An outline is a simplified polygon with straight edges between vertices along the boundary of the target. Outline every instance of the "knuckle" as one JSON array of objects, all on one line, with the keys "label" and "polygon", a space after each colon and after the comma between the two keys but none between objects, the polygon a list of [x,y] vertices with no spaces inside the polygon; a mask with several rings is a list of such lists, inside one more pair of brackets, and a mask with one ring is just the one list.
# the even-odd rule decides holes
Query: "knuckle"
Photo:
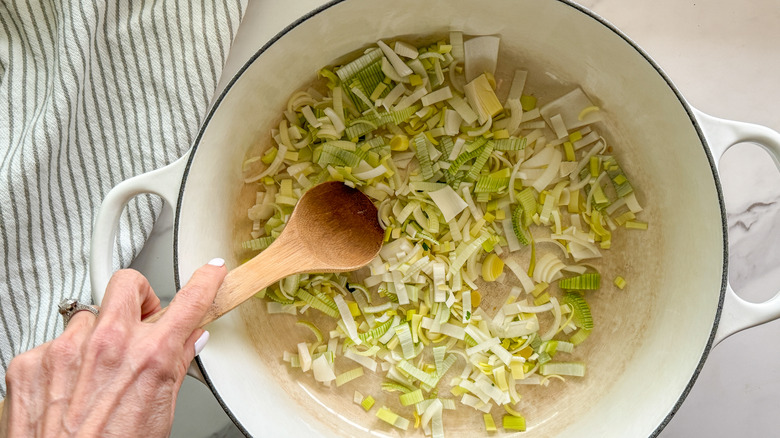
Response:
[{"label": "knuckle", "polygon": [[177,381],[186,371],[186,364],[177,356],[176,351],[171,349],[171,344],[166,338],[162,338],[152,339],[145,343],[142,353],[139,358],[140,362],[139,366],[148,376],[153,376],[154,380],[160,382]]},{"label": "knuckle", "polygon": [[7,365],[5,379],[8,390],[21,390],[35,384],[34,383],[37,379],[42,367],[43,357],[42,346],[16,356]]},{"label": "knuckle", "polygon": [[149,286],[148,280],[139,272],[133,269],[122,269],[114,273],[110,281],[110,286],[107,291],[111,290],[116,287],[125,290],[131,290],[136,291],[141,290]]},{"label": "knuckle", "polygon": [[123,325],[110,323],[106,320],[107,324],[102,324],[95,329],[88,345],[88,352],[101,363],[108,365],[115,365],[122,361],[127,347],[129,330]]},{"label": "knuckle", "polygon": [[38,366],[40,361],[31,352],[27,352],[13,358],[8,365],[6,372],[6,378],[10,381],[14,381],[21,380]]},{"label": "knuckle", "polygon": [[77,362],[81,356],[81,345],[75,340],[73,334],[65,333],[60,336],[51,342],[46,352],[47,364],[52,365],[67,365]]},{"label": "knuckle", "polygon": [[145,282],[145,277],[139,272],[133,269],[129,268],[125,268],[117,271],[113,274],[112,279],[119,281],[130,283],[141,283]]}]

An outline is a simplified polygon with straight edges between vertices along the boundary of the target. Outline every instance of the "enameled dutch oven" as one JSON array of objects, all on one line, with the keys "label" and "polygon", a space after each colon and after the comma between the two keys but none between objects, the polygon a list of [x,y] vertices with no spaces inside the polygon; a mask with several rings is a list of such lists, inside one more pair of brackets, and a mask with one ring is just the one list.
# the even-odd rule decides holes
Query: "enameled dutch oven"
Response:
[{"label": "enameled dutch oven", "polygon": [[[716,164],[727,148],[742,141],[761,144],[778,164],[780,135],[765,127],[713,118],[692,108],[652,59],[622,33],[586,9],[563,0],[347,0],[330,3],[303,18],[271,40],[246,63],[219,98],[189,153],[170,166],[123,182],[106,197],[95,226],[91,268],[95,300],[99,303],[111,272],[110,256],[120,212],[129,199],[140,193],[156,193],[175,207],[174,272],[177,288],[201,265],[216,255],[226,257],[229,267],[237,266],[237,232],[252,196],[242,184],[241,163],[250,149],[265,146],[289,95],[314,80],[317,69],[382,39],[446,36],[451,29],[470,35],[501,35],[500,69],[528,69],[528,88],[541,100],[551,99],[579,84],[607,115],[602,130],[617,152],[645,208],[649,231],[626,233],[605,261],[605,273],[620,273],[631,281],[630,291],[619,293],[604,291],[591,301],[598,328],[578,352],[588,361],[588,376],[539,390],[525,390],[521,407],[528,420],[527,437],[640,437],[657,435],[685,398],[711,348],[732,333],[780,317],[780,298],[755,305],[741,300],[730,288],[727,276],[727,226]],[[352,401],[352,392],[320,387],[310,379],[299,379],[281,360],[283,350],[291,350],[302,333],[289,319],[266,316],[262,305],[249,304],[209,325],[211,340],[196,361],[202,375],[228,414],[245,433],[256,436],[396,436],[400,433],[365,412]],[[477,436],[485,432],[481,416],[465,407],[453,412],[444,411],[447,436]]]}]

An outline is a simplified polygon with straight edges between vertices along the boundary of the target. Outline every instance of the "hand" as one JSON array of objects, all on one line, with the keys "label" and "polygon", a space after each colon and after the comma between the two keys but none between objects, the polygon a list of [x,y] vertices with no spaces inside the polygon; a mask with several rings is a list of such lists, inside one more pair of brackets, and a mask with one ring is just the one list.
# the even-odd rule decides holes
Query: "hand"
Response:
[{"label": "hand", "polygon": [[179,291],[162,317],[154,323],[142,322],[145,318],[161,310],[159,298],[155,295],[146,279],[134,270],[123,270],[115,273],[108,284],[99,316],[83,311],[75,313],[61,336],[18,356],[11,361],[6,374],[7,394],[4,413],[0,422],[0,437],[100,436],[143,437],[164,437],[170,434],[177,394],[196,351],[195,342],[205,333],[198,325],[226,274],[223,261],[216,259],[195,272],[191,280]]}]

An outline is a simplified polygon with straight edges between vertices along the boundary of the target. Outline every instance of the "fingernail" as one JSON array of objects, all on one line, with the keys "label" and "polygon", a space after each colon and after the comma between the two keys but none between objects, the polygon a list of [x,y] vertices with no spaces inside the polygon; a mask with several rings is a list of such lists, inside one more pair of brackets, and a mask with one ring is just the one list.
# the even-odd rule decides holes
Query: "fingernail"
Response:
[{"label": "fingernail", "polygon": [[221,267],[225,265],[225,260],[221,258],[215,258],[211,260],[207,263],[210,265],[218,267]]},{"label": "fingernail", "polygon": [[194,345],[195,353],[196,356],[200,354],[209,339],[210,335],[208,331],[204,331],[201,335],[196,341]]}]

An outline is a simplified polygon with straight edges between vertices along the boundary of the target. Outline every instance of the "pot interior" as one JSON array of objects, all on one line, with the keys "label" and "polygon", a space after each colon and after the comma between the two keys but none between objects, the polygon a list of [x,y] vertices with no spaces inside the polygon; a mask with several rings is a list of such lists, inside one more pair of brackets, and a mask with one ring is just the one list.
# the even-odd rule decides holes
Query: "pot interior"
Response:
[{"label": "pot interior", "polygon": [[[505,74],[519,68],[529,70],[527,89],[543,103],[579,85],[600,106],[606,117],[601,130],[633,183],[650,227],[647,231],[623,231],[599,264],[604,286],[589,297],[596,326],[592,335],[576,352],[588,365],[587,377],[553,382],[547,387],[518,389],[524,395],[519,407],[529,423],[525,436],[650,436],[666,420],[688,389],[705,355],[717,316],[725,265],[724,233],[721,205],[712,164],[686,106],[653,64],[632,44],[600,20],[571,4],[556,0],[433,0],[422,6],[414,0],[349,0],[331,5],[291,28],[252,61],[226,92],[205,125],[185,176],[177,218],[175,254],[178,278],[187,279],[196,268],[215,256],[225,257],[230,268],[242,262],[239,242],[246,239],[246,209],[253,204],[253,194],[241,182],[241,164],[248,151],[267,147],[271,128],[277,126],[290,94],[314,81],[318,69],[381,39],[409,39],[440,37],[455,29],[470,35],[496,34],[502,36],[499,70]],[[204,373],[218,398],[241,427],[252,435],[396,436],[402,434],[352,402],[353,386],[326,388],[290,369],[281,357],[307,335],[306,329],[294,326],[294,316],[266,315],[264,302],[253,300],[208,326],[212,338],[200,358]],[[484,432],[482,414],[463,406],[444,415],[445,430],[451,437]],[[612,287],[610,282],[619,274],[629,281],[625,291]],[[499,423],[503,410],[496,409],[493,414]]]}]

